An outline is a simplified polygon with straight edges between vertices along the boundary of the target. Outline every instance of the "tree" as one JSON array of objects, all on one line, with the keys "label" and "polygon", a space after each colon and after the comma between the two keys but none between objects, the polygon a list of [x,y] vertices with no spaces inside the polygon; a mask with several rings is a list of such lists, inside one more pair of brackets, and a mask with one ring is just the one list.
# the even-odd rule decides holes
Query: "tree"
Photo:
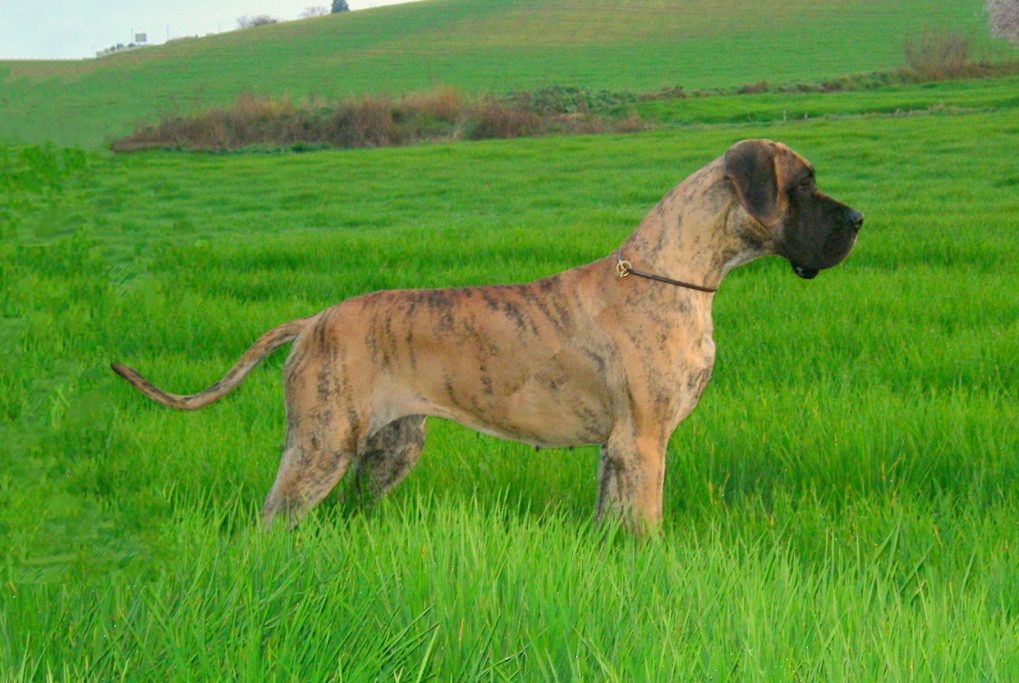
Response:
[{"label": "tree", "polygon": [[992,34],[1015,44],[1019,45],[1019,0],[987,0],[986,5],[990,22]]},{"label": "tree", "polygon": [[262,14],[254,17],[244,16],[238,18],[237,21],[239,28],[246,29],[271,24],[277,23],[278,20],[270,16]]},{"label": "tree", "polygon": [[324,6],[308,6],[301,14],[301,18],[310,18],[323,16],[329,14],[329,12]]},{"label": "tree", "polygon": [[339,13],[351,11],[346,0],[332,0],[331,13]]}]

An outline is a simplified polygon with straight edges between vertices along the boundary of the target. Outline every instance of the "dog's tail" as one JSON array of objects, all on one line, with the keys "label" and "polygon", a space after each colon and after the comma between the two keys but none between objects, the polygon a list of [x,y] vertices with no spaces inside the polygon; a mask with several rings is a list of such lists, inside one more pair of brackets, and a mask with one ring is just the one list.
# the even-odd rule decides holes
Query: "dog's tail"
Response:
[{"label": "dog's tail", "polygon": [[309,317],[291,321],[270,330],[261,336],[220,380],[204,391],[193,395],[181,395],[168,393],[156,387],[132,369],[115,363],[111,364],[111,369],[129,382],[137,389],[151,399],[166,406],[180,410],[198,410],[218,400],[238,386],[251,369],[277,348],[293,340],[304,330],[314,317]]}]

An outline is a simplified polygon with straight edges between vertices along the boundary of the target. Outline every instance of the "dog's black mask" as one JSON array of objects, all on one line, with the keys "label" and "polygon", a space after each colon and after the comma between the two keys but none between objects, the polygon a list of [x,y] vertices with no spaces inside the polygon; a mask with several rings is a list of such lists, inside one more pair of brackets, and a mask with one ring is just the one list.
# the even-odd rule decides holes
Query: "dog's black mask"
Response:
[{"label": "dog's black mask", "polygon": [[863,221],[861,213],[817,190],[813,169],[807,161],[784,145],[766,140],[748,140],[736,144],[728,150],[724,158],[726,176],[732,183],[743,206],[749,214],[768,230],[776,252],[788,259],[796,275],[811,280],[820,270],[832,267],[842,261],[851,250]]}]

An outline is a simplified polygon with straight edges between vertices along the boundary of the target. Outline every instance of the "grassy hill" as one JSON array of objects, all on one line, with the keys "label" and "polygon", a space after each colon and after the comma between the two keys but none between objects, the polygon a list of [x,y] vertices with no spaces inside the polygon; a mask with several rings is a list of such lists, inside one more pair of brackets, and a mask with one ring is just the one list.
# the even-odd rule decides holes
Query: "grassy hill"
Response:
[{"label": "grassy hill", "polygon": [[545,0],[427,0],[422,2],[256,28],[197,39],[179,40],[163,46],[79,62],[0,62],[0,141],[100,145],[128,132],[139,120],[225,102],[242,93],[335,97],[368,92],[403,93],[447,84],[467,92],[500,92],[560,84],[612,89],[646,90],[679,85],[688,88],[726,87],[763,80],[776,83],[824,78],[847,73],[893,68],[902,64],[902,41],[930,29],[948,29],[972,36],[978,56],[997,57],[1015,52],[989,38],[981,0],[765,0],[687,0],[678,3],[659,0]]}]

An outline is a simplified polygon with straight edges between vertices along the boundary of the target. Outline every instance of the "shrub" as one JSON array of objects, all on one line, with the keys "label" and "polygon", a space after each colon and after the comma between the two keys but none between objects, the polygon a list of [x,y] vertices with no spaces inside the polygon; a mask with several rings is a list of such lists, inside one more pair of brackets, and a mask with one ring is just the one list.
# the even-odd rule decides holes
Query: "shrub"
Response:
[{"label": "shrub", "polygon": [[987,0],[987,8],[992,34],[1015,44],[1019,45],[1019,0]]},{"label": "shrub", "polygon": [[511,108],[491,102],[485,102],[474,108],[471,114],[471,122],[468,133],[469,139],[506,138],[528,136],[536,134],[540,127],[541,121],[537,115],[532,112]]},{"label": "shrub", "polygon": [[769,83],[765,80],[761,80],[756,82],[743,85],[737,89],[737,94],[756,94],[766,92],[769,90]]},{"label": "shrub", "polygon": [[529,110],[540,116],[560,114],[618,114],[623,112],[639,98],[627,92],[597,91],[587,88],[557,85],[552,85],[536,91],[520,92],[509,96],[504,100],[507,105],[513,108]]},{"label": "shrub", "polygon": [[915,39],[906,41],[903,45],[904,56],[908,67],[919,76],[929,80],[940,80],[960,77],[966,74],[972,41],[965,35],[951,32],[928,32]]},{"label": "shrub", "polygon": [[441,87],[434,90],[422,93],[411,93],[401,98],[400,102],[401,108],[414,112],[417,116],[449,123],[457,122],[464,114],[464,103],[459,93],[451,87]]},{"label": "shrub", "polygon": [[402,143],[402,136],[394,117],[393,104],[387,96],[365,96],[359,100],[347,102],[336,109],[328,120],[325,132],[326,139],[340,147],[371,147],[396,145]]}]

